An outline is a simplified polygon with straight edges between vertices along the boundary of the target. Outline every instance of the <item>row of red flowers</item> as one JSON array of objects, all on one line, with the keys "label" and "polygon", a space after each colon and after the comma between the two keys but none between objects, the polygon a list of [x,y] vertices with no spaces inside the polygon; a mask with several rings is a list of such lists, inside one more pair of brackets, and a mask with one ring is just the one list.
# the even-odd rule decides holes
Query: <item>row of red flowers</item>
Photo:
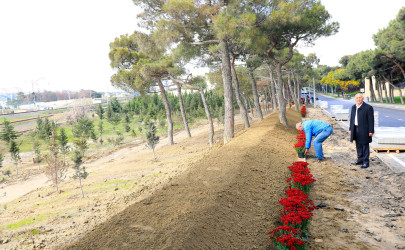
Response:
[{"label": "row of red flowers", "polygon": [[291,176],[287,181],[289,184],[289,189],[285,191],[287,198],[281,198],[279,202],[283,207],[281,211],[281,221],[285,224],[269,232],[270,236],[278,249],[306,249],[307,237],[307,230],[313,215],[312,211],[316,208],[313,203],[308,197],[308,193],[315,180],[310,172],[307,162],[298,161],[287,167],[291,172]]}]

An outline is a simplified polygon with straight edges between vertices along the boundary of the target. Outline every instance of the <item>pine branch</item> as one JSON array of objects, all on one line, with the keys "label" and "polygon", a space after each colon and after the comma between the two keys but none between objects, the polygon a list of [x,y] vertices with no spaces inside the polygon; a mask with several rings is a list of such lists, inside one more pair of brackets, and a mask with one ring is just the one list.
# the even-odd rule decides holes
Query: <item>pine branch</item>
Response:
[{"label": "pine branch", "polygon": [[219,44],[220,42],[220,40],[210,40],[206,41],[198,42],[190,43],[192,45],[200,45],[215,44]]}]

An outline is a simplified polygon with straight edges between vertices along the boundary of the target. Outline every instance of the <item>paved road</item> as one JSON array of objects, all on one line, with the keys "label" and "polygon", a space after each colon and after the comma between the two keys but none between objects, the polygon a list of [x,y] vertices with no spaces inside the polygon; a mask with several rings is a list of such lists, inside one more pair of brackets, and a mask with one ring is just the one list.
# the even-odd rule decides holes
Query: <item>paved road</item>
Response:
[{"label": "paved road", "polygon": [[[374,110],[379,112],[379,127],[405,127],[405,106],[401,107],[397,105],[381,104],[375,104],[374,103],[370,104],[374,107]],[[317,94],[318,99],[324,101],[328,101],[328,105],[343,105],[344,108],[350,110],[352,105],[355,103],[354,99],[348,100],[334,98],[322,95]]]}]

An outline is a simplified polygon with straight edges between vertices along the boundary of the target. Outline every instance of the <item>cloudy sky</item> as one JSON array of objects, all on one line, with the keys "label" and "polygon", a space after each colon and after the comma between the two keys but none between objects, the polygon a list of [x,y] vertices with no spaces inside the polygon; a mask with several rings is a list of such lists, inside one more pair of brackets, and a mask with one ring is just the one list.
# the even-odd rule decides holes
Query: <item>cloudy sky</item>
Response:
[{"label": "cloudy sky", "polygon": [[[130,34],[137,28],[136,15],[139,11],[131,0],[72,0],[68,1],[54,0],[1,0],[0,5],[0,92],[12,92],[23,91],[54,90],[71,89],[69,90],[92,89],[99,91],[111,91],[110,78],[113,72],[109,65],[109,44],[114,38],[126,33]],[[385,1],[375,0],[324,0],[322,2],[333,16],[333,20],[338,21],[341,27],[337,35],[317,41],[315,47],[298,49],[305,54],[315,52],[321,60],[321,64],[336,65],[342,56],[373,48],[372,35],[387,25],[390,20],[394,19],[400,8],[405,6],[404,0],[389,0]]]}]

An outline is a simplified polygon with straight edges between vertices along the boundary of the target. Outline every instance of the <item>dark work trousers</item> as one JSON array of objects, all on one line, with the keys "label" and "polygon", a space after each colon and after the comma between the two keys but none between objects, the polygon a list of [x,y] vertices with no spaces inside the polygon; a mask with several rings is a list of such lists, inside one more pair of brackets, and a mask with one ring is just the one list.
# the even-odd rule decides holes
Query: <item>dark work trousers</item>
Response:
[{"label": "dark work trousers", "polygon": [[370,154],[369,143],[365,144],[361,144],[357,142],[356,138],[358,133],[358,126],[355,126],[355,130],[354,139],[355,141],[356,139],[357,160],[362,161],[363,164],[369,164],[369,156]]}]

